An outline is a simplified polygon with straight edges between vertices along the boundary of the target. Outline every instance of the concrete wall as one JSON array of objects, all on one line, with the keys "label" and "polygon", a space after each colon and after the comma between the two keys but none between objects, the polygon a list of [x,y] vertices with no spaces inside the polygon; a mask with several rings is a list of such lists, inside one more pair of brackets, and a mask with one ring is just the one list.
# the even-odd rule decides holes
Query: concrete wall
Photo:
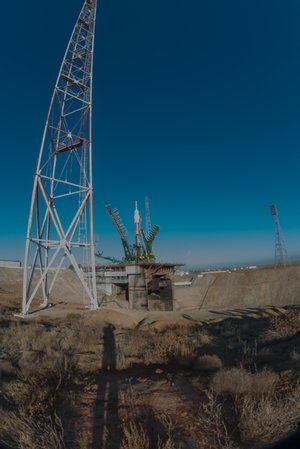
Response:
[{"label": "concrete wall", "polygon": [[148,304],[146,285],[144,276],[137,274],[128,274],[128,293],[129,309],[140,310],[147,310]]},{"label": "concrete wall", "polygon": [[19,268],[21,267],[21,263],[20,261],[6,260],[0,260],[0,268]]},{"label": "concrete wall", "polygon": [[[58,276],[57,281],[53,289],[52,298],[49,300],[88,304],[90,303],[77,276],[72,270],[67,269],[62,271],[60,275]],[[0,268],[0,288],[7,291],[12,294],[21,299],[22,295],[23,275],[23,269]],[[50,271],[49,276],[49,282],[51,283],[54,273]],[[41,289],[37,296],[41,299]],[[35,283],[37,277],[34,277],[33,284]]]},{"label": "concrete wall", "polygon": [[213,308],[242,307],[251,307],[272,305],[279,306],[290,304],[300,304],[300,265],[296,264],[283,267],[270,267],[247,270],[242,270],[234,272],[206,274],[202,277],[193,276],[192,286],[173,286],[174,306],[175,310],[198,308],[208,309]]}]

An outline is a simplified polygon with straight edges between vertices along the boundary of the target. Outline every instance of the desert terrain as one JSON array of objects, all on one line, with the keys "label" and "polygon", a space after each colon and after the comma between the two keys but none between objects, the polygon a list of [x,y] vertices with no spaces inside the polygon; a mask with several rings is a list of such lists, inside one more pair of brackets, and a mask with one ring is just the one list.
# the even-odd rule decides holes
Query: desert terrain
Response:
[{"label": "desert terrain", "polygon": [[[298,272],[300,268],[296,265],[280,269],[213,275],[203,278],[195,276],[190,288],[180,287],[174,290],[175,312],[148,312],[106,308],[90,312],[78,298],[78,292],[71,280],[61,280],[60,295],[50,308],[21,319],[14,315],[21,310],[21,275],[4,270],[0,271],[0,424],[0,447],[27,449],[203,449],[215,448],[230,449],[264,448],[298,427],[300,420],[300,302]],[[205,290],[204,283],[214,286]]]}]

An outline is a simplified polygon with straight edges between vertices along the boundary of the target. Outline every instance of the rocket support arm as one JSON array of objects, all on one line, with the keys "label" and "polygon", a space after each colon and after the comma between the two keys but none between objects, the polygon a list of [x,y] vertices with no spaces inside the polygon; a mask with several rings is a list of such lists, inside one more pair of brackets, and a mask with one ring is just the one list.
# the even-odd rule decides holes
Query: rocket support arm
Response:
[{"label": "rocket support arm", "polygon": [[126,237],[128,233],[120,217],[118,209],[114,208],[112,208],[110,204],[106,204],[106,209],[112,221],[120,236],[122,243],[125,255],[125,259],[129,261],[135,260],[134,259],[134,257],[132,253],[131,248],[128,241]]},{"label": "rocket support arm", "polygon": [[146,252],[146,256],[149,262],[155,260],[155,256],[152,248],[153,242],[156,236],[160,229],[158,225],[155,225],[151,230],[148,236],[146,236],[143,229],[141,230],[145,248]]}]

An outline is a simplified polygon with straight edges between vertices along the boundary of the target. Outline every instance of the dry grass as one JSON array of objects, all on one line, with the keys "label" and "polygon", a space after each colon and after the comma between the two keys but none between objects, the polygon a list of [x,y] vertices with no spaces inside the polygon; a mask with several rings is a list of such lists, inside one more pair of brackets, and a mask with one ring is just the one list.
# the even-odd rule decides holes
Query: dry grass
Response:
[{"label": "dry grass", "polygon": [[219,370],[223,368],[223,363],[221,359],[216,355],[202,355],[197,358],[194,363],[194,368],[199,371],[208,372],[213,372]]},{"label": "dry grass", "polygon": [[289,310],[286,315],[273,317],[271,320],[271,325],[265,334],[265,340],[271,340],[281,338],[286,338],[291,337],[297,334],[300,330],[300,315],[299,311],[295,310]]},{"label": "dry grass", "polygon": [[238,400],[236,405],[239,415],[239,430],[242,441],[258,446],[266,445],[278,440],[283,436],[295,428],[300,418],[300,407],[299,398],[294,397],[282,398],[271,396],[255,398],[246,395],[242,399]]},{"label": "dry grass", "polygon": [[196,356],[197,349],[202,346],[212,341],[206,333],[199,332],[195,333],[192,338],[184,333],[182,329],[176,331],[172,329],[168,329],[163,333],[156,333],[137,330],[129,331],[125,334],[117,335],[116,342],[118,350],[118,356],[120,359],[120,369],[128,368],[131,364],[142,364],[147,366],[155,364],[167,364],[174,361],[184,367],[191,366]]},{"label": "dry grass", "polygon": [[[198,328],[169,328],[162,333],[144,330],[134,329],[116,332],[112,331],[111,336],[113,351],[105,344],[105,323],[99,323],[98,317],[94,316],[85,317],[69,314],[69,320],[65,323],[56,323],[57,325],[49,327],[42,323],[28,323],[12,322],[10,327],[5,331],[4,336],[0,344],[0,349],[8,354],[9,360],[16,366],[20,365],[25,372],[28,360],[32,364],[39,363],[41,357],[50,350],[54,352],[58,350],[69,351],[78,354],[79,359],[83,359],[83,366],[86,366],[84,359],[94,359],[95,368],[101,369],[103,360],[107,358],[108,363],[118,370],[123,370],[129,368],[134,364],[152,365],[157,364],[167,364],[174,361],[183,367],[190,367],[196,357],[198,348],[212,344],[212,337]],[[111,362],[108,360],[111,356]]]},{"label": "dry grass", "polygon": [[1,342],[1,349],[13,366],[17,381],[6,385],[6,390],[11,400],[15,400],[16,396],[14,389],[16,384],[22,384],[22,401],[23,407],[28,407],[28,412],[38,414],[39,412],[53,409],[59,398],[60,391],[65,390],[72,381],[76,367],[76,360],[72,346],[72,341],[67,332],[59,335],[53,331],[47,331],[43,326],[32,323],[29,325],[16,324],[14,323],[7,331]]},{"label": "dry grass", "polygon": [[119,449],[149,449],[150,442],[149,441],[149,437],[146,431],[141,424],[134,421],[130,421],[123,429],[123,438]]},{"label": "dry grass", "polygon": [[6,442],[10,441],[10,447],[15,447],[21,449],[61,449],[65,447],[63,439],[63,428],[58,413],[67,408],[68,396],[66,392],[73,381],[76,369],[76,360],[72,346],[72,340],[71,335],[67,329],[60,333],[55,330],[47,330],[44,326],[34,323],[25,324],[21,323],[13,323],[7,330],[1,342],[1,351],[10,362],[13,370],[13,376],[8,377],[2,388],[3,400],[3,406],[1,413],[0,441]]},{"label": "dry grass", "polygon": [[88,348],[101,344],[103,336],[103,325],[100,325],[98,321],[94,317],[90,317],[89,321],[85,320],[79,319],[73,322],[74,338],[76,339],[78,347],[78,351],[84,351]]},{"label": "dry grass", "polygon": [[[276,394],[277,388],[280,383],[280,377],[275,373],[269,370],[264,370],[260,372],[251,373],[243,368],[233,368],[220,371],[213,376],[210,385],[211,391],[207,406],[212,415],[215,414],[222,426],[217,428],[223,430],[223,439],[228,433],[228,429],[231,429],[230,444],[236,444],[240,447],[257,447],[274,442],[296,427],[300,419],[300,391],[297,385],[286,394]],[[229,416],[233,417],[233,422],[228,422]]]},{"label": "dry grass", "polygon": [[[10,446],[21,449],[64,449],[64,431],[59,416],[67,416],[70,405],[69,388],[74,382],[77,370],[77,358],[85,361],[83,373],[93,364],[94,370],[114,368],[119,371],[141,364],[149,366],[149,377],[137,374],[138,367],[127,373],[113,373],[115,377],[129,383],[120,387],[117,405],[122,421],[116,424],[122,432],[123,437],[118,449],[179,449],[182,441],[183,447],[225,449],[242,449],[261,446],[275,441],[294,428],[300,420],[300,393],[297,368],[299,357],[298,337],[293,341],[269,343],[259,353],[258,345],[253,336],[260,342],[260,336],[256,329],[242,328],[236,333],[237,324],[224,324],[224,335],[220,323],[218,329],[214,328],[215,340],[203,329],[170,327],[160,332],[147,329],[111,329],[111,333],[105,341],[104,327],[91,315],[84,317],[69,315],[66,322],[30,322],[14,323],[2,332],[0,347],[3,362],[0,371],[3,380],[2,397],[3,407],[0,411],[0,441],[7,442],[14,425],[19,427]],[[289,321],[288,316],[272,319],[269,335],[273,338],[284,338],[298,334],[299,313],[291,312]],[[285,373],[278,375],[271,370],[271,365],[274,361],[274,349],[281,357],[283,342],[287,350]],[[260,353],[267,358],[270,368],[257,371]],[[224,347],[215,347],[216,354],[210,355],[212,348],[207,347],[224,340]],[[156,377],[155,370],[157,364],[165,364],[161,375]],[[183,386],[176,376],[182,374],[180,367],[185,369]],[[91,439],[89,434],[80,447],[89,447]],[[230,337],[234,348],[228,349],[225,336]],[[94,402],[94,391],[92,387],[87,396]],[[169,414],[163,413],[164,400],[166,407],[170,407]],[[223,359],[225,364],[236,367],[223,369]],[[111,374],[100,373],[101,378]]]},{"label": "dry grass", "polygon": [[73,313],[75,312],[67,314],[66,319],[68,321],[80,320],[82,317],[83,316],[79,313]]},{"label": "dry grass", "polygon": [[145,402],[143,395],[136,394],[132,385],[130,383],[127,389],[121,393],[121,398],[122,408],[126,410],[124,419],[126,423],[123,428],[123,438],[119,449],[142,449],[151,447],[157,449],[178,449],[182,447],[175,444],[174,434],[177,430],[176,425],[167,413],[159,413],[151,406]]},{"label": "dry grass", "polygon": [[3,378],[9,378],[7,379],[13,378],[16,374],[16,370],[12,363],[8,360],[3,359],[1,360],[0,361],[0,379]]},{"label": "dry grass", "polygon": [[172,361],[176,361],[182,366],[190,366],[193,362],[196,356],[196,352],[199,347],[210,344],[212,339],[205,333],[199,332],[195,334],[192,338],[182,332],[176,332],[171,329],[169,329],[162,334],[153,334],[149,342],[149,335],[147,339],[148,346],[144,354],[144,363],[148,365],[156,363],[168,363]]},{"label": "dry grass", "polygon": [[[10,404],[7,408],[2,410],[2,415],[11,416],[9,411],[12,410],[19,420],[24,421],[24,426],[29,425],[32,420],[37,426],[41,426],[45,425],[48,430],[48,420],[45,424],[45,419],[50,420],[55,418],[56,414],[62,413],[69,408],[68,386],[73,382],[74,370],[73,362],[62,353],[54,360],[50,360],[46,363],[42,363],[38,365],[32,365],[26,368],[26,373],[27,377],[20,371],[17,379],[3,385],[2,391],[6,404]],[[3,428],[0,432],[0,439],[2,435]]]},{"label": "dry grass", "polygon": [[296,351],[295,347],[290,353],[290,357],[292,361],[293,360],[295,362],[300,362],[300,353]]},{"label": "dry grass", "polygon": [[[259,448],[278,440],[291,431],[295,429],[300,419],[299,389],[295,389],[289,396],[282,397],[271,393],[259,394],[257,390],[250,387],[250,391],[241,388],[229,389],[227,385],[226,393],[230,392],[229,397],[224,391],[220,394],[220,387],[217,394],[213,391],[208,392],[206,400],[200,404],[197,422],[198,432],[197,430],[198,441],[201,442],[202,447],[212,447],[220,449],[226,449],[255,447]],[[218,372],[218,387],[221,379]],[[249,384],[247,381],[247,386],[249,390]]]},{"label": "dry grass", "polygon": [[6,331],[0,345],[0,350],[8,355],[8,359],[15,367],[19,367],[25,376],[28,377],[26,370],[30,371],[30,366],[40,362],[46,353],[48,359],[55,357],[55,353],[60,351],[77,353],[79,361],[82,360],[81,366],[87,367],[86,360],[90,360],[95,369],[103,368],[103,362],[117,370],[124,370],[129,368],[134,364],[142,364],[147,366],[155,364],[167,364],[174,361],[183,367],[191,367],[195,359],[198,348],[211,343],[211,338],[207,333],[197,330],[191,336],[184,333],[187,329],[168,329],[162,333],[140,330],[130,330],[111,334],[111,342],[108,347],[104,337],[105,325],[100,325],[96,318],[92,316],[90,320],[77,318],[67,325],[58,324],[49,328],[40,323],[25,323],[13,322]]},{"label": "dry grass", "polygon": [[160,436],[158,436],[157,447],[157,449],[174,449],[178,448],[173,437],[174,432],[176,424],[177,423],[174,424],[171,419],[167,414],[164,414],[159,416],[159,420],[162,425],[163,428],[166,435],[165,441],[162,440]]},{"label": "dry grass", "polygon": [[10,447],[21,449],[65,449],[63,428],[60,420],[56,414],[53,418],[46,418],[42,421],[29,417],[24,414],[17,414],[13,412],[6,412],[0,411],[1,427],[0,442]]},{"label": "dry grass", "polygon": [[277,384],[279,380],[279,376],[271,370],[264,370],[260,372],[251,373],[243,368],[228,368],[230,369],[225,369],[218,372],[214,375],[210,383],[210,388],[217,394],[228,394],[235,395],[248,394],[255,395],[270,394],[274,393]]},{"label": "dry grass", "polygon": [[178,447],[175,443],[173,438],[170,436],[165,442],[161,441],[159,437],[159,440],[158,438],[157,449],[177,449]]},{"label": "dry grass", "polygon": [[9,328],[6,330],[0,343],[0,350],[9,356],[10,360],[17,364],[21,356],[24,352],[30,352],[38,354],[42,354],[48,351],[62,350],[67,351],[72,348],[75,349],[74,344],[74,338],[73,331],[65,327],[61,328],[52,328],[48,329],[43,325],[36,323],[12,322]]},{"label": "dry grass", "polygon": [[224,449],[232,449],[236,447],[230,435],[230,430],[228,425],[224,416],[224,404],[218,400],[214,394],[208,392],[206,401],[200,404],[198,415],[196,423],[198,429],[197,436],[202,448],[210,447]]}]

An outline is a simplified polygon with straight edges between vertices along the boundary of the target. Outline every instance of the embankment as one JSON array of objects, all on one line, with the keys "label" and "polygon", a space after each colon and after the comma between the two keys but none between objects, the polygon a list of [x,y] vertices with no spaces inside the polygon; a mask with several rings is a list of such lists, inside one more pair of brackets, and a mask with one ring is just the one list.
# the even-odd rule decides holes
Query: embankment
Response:
[{"label": "embankment", "polygon": [[174,306],[175,310],[192,309],[198,309],[249,307],[278,306],[300,304],[300,264],[292,264],[284,267],[259,267],[255,269],[247,269],[234,271],[206,274],[202,275],[197,273],[193,275],[191,286],[173,286]]}]

